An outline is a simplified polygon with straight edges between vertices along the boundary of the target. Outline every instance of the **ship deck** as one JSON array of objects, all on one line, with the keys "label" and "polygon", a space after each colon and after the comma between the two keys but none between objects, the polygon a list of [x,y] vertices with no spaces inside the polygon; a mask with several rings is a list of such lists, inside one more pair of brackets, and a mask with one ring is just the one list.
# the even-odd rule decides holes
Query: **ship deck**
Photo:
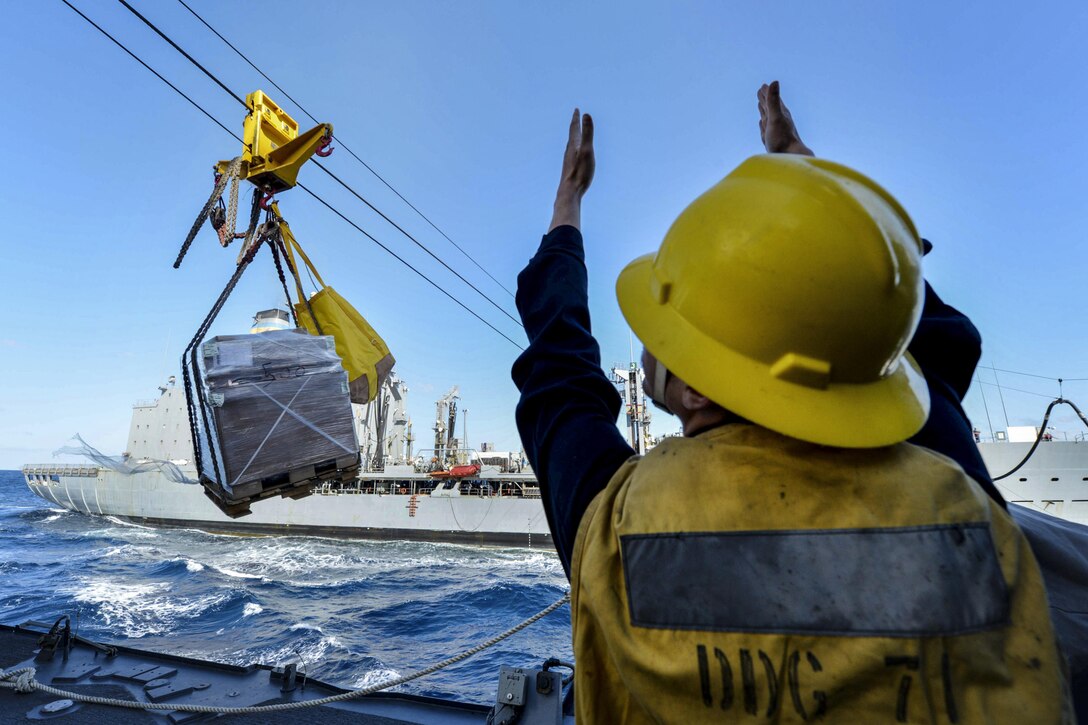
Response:
[{"label": "ship deck", "polygon": [[[140,702],[241,707],[313,700],[347,692],[338,687],[299,675],[292,687],[285,687],[284,670],[262,665],[239,667],[116,646],[102,646],[77,637],[71,639],[68,653],[61,644],[50,658],[38,640],[50,629],[47,624],[33,622],[18,626],[0,625],[0,665],[7,671],[29,667],[36,668],[35,679],[43,684],[84,695]],[[432,723],[436,725],[480,724],[487,721],[488,706],[396,693],[378,693],[330,705],[255,715],[224,715],[189,713],[172,710],[152,712],[105,705],[78,703],[51,713],[48,708],[63,698],[38,691],[23,694],[0,688],[0,722],[64,719],[69,722],[105,724],[203,722],[213,718],[222,723],[364,723],[368,725],[397,725],[403,723]]]}]

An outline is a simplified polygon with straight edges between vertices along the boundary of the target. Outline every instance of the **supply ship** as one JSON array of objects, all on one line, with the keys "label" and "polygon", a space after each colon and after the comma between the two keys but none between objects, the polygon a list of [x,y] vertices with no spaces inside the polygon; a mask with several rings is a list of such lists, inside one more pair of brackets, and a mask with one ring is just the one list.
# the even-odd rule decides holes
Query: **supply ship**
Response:
[{"label": "supply ship", "polygon": [[[459,389],[455,386],[436,402],[433,447],[413,450],[412,424],[406,411],[408,386],[391,373],[372,403],[353,406],[361,463],[358,475],[349,481],[319,484],[306,498],[272,498],[262,501],[245,517],[231,519],[209,500],[198,480],[184,392],[171,376],[156,399],[134,403],[127,447],[120,456],[107,456],[85,444],[81,450],[88,463],[26,465],[21,469],[27,484],[35,494],[67,510],[99,516],[109,516],[140,525],[183,527],[233,534],[278,534],[447,541],[528,546],[552,545],[536,479],[520,452],[499,452],[487,443],[478,450],[466,448],[455,435],[458,416]],[[257,313],[252,333],[288,327],[288,315],[280,309]]]},{"label": "supply ship", "polygon": [[[480,450],[466,448],[456,436],[459,392],[455,385],[436,402],[433,447],[413,450],[412,425],[406,411],[408,387],[391,373],[373,403],[353,407],[362,463],[357,477],[350,481],[320,484],[307,498],[269,498],[242,518],[230,518],[209,500],[198,483],[185,398],[171,377],[157,399],[135,403],[126,450],[120,457],[108,456],[84,445],[85,464],[28,464],[21,469],[30,491],[61,508],[91,515],[108,516],[139,525],[185,527],[231,534],[279,534],[422,540],[550,547],[551,539],[537,481],[521,453],[501,452],[484,443]],[[1029,458],[1014,474],[996,483],[1008,501],[1088,525],[1088,439],[1046,435]],[[611,374],[625,402],[626,430],[636,452],[643,453],[654,443],[649,434],[650,409],[642,392],[642,371],[633,364],[613,367]],[[1010,471],[1027,455],[1039,432],[1033,427],[1011,427],[978,446],[988,468],[995,477]],[[286,328],[289,318],[281,309],[257,313],[252,332]]]}]

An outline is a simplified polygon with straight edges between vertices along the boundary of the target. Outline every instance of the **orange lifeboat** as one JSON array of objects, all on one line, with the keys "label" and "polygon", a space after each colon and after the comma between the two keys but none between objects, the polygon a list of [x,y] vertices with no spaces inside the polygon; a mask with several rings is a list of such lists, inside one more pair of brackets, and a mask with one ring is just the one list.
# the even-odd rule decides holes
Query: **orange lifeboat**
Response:
[{"label": "orange lifeboat", "polygon": [[480,472],[481,468],[479,464],[464,464],[454,466],[448,470],[434,471],[428,474],[430,477],[438,479],[463,478],[476,475]]}]

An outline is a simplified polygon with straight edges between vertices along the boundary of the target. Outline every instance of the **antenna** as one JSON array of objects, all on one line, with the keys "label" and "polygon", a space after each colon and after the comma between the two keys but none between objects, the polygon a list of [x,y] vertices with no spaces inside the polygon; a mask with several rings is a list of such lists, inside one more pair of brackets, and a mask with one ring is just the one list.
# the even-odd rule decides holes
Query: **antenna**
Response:
[{"label": "antenna", "polygon": [[994,432],[988,409],[988,405],[985,397],[984,386],[979,374],[976,370],[976,379],[979,383],[979,391],[982,398],[987,419],[987,421],[991,437],[991,440],[995,440]]},{"label": "antenna", "polygon": [[995,382],[999,393],[999,397],[1001,404],[1006,424],[1006,428],[1010,427],[1009,421],[1007,415],[1007,411],[1005,407],[1005,401],[1004,403],[1002,388],[997,373],[997,371],[992,361],[990,366],[995,378]]}]

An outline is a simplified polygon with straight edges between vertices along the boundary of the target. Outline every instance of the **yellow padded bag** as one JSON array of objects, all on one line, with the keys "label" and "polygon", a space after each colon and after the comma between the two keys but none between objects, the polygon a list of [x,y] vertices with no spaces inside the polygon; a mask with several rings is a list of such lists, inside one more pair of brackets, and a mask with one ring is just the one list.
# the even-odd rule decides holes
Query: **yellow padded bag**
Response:
[{"label": "yellow padded bag", "polygon": [[312,334],[330,335],[334,337],[336,350],[348,375],[351,402],[366,404],[375,398],[382,382],[395,364],[395,360],[385,342],[359,312],[330,286],[326,285],[316,269],[291,232],[287,223],[281,221],[281,229],[287,254],[293,269],[298,271],[295,252],[313,275],[320,289],[307,300],[297,274],[295,278],[298,300],[294,307],[299,324]]}]

